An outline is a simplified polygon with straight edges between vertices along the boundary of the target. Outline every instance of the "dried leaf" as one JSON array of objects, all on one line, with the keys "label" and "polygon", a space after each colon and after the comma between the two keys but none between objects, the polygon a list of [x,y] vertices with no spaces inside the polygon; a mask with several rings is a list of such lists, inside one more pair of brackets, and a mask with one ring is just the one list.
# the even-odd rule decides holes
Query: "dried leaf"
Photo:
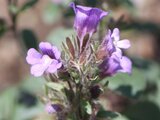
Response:
[{"label": "dried leaf", "polygon": [[79,59],[81,65],[82,64],[86,61],[86,54],[87,54],[85,50],[83,53],[82,52]]},{"label": "dried leaf", "polygon": [[79,52],[80,50],[80,41],[78,37],[77,38],[77,43]]},{"label": "dried leaf", "polygon": [[72,36],[73,41],[74,43],[75,51],[78,51],[78,44],[75,38]]},{"label": "dried leaf", "polygon": [[88,35],[84,35],[86,36],[84,37],[81,49],[81,53],[82,52],[84,51],[89,40],[89,34],[86,34]]},{"label": "dried leaf", "polygon": [[107,55],[107,51],[105,49],[101,48],[96,52],[96,56],[97,60],[103,60]]},{"label": "dried leaf", "polygon": [[70,38],[67,37],[66,39],[66,43],[70,52],[72,59],[76,58],[75,57],[75,52],[74,47],[70,39]]}]

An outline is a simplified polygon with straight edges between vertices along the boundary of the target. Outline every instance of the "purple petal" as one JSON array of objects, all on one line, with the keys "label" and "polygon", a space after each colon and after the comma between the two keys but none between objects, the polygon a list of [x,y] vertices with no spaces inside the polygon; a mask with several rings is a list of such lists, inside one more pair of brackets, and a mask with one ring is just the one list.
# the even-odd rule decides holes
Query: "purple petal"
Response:
[{"label": "purple petal", "polygon": [[62,66],[62,63],[56,60],[53,60],[51,64],[49,66],[47,70],[47,72],[51,73],[55,73],[57,70],[58,69]]},{"label": "purple petal", "polygon": [[77,12],[77,7],[82,9],[86,11],[88,11],[92,9],[91,7],[88,7],[77,5],[73,2],[70,3],[70,8],[71,6],[76,14]]},{"label": "purple petal", "polygon": [[111,54],[114,54],[119,58],[121,59],[122,57],[122,50],[118,48],[116,48],[116,50]]},{"label": "purple petal", "polygon": [[42,56],[38,51],[33,48],[32,48],[28,50],[26,59],[27,63],[32,65],[35,64],[39,63]]},{"label": "purple petal", "polygon": [[115,41],[119,41],[120,39],[120,32],[118,28],[115,28],[113,31],[111,36]]},{"label": "purple petal", "polygon": [[51,59],[48,55],[44,55],[42,58],[42,63],[45,68],[47,68],[52,64],[53,60],[54,59]]},{"label": "purple petal", "polygon": [[42,76],[46,68],[41,64],[35,64],[37,65],[33,65],[31,68],[31,74],[35,76],[36,77]]},{"label": "purple petal", "polygon": [[47,70],[47,72],[51,73],[55,73],[57,71],[57,67],[55,66],[59,63],[58,62],[57,60],[53,60],[51,64],[49,66]]},{"label": "purple petal", "polygon": [[101,75],[104,77],[107,76],[111,76],[118,72],[118,70],[122,69],[121,68],[119,58],[115,55],[113,53],[113,55],[104,61],[103,62],[99,67],[101,71]]},{"label": "purple petal", "polygon": [[108,30],[108,34],[107,34],[105,39],[106,39],[107,44],[106,45],[107,51],[109,54],[110,57],[113,52],[114,50],[115,52],[115,47],[113,43],[113,40],[111,38],[111,32],[112,31]]},{"label": "purple petal", "polygon": [[75,19],[74,26],[77,32],[78,36],[80,39],[81,41],[83,38],[87,33],[91,35],[90,36],[95,32],[99,23],[102,18],[108,14],[108,13],[101,10],[97,8],[86,7],[78,5],[77,7],[74,3],[71,3],[70,5],[73,9],[76,15]]},{"label": "purple petal", "polygon": [[45,111],[49,114],[51,114],[56,113],[56,109],[55,111],[54,107],[52,107],[52,104],[47,104],[45,107]]},{"label": "purple petal", "polygon": [[125,49],[128,49],[131,45],[130,46],[130,41],[125,39],[125,40],[118,41],[117,43],[117,47]]},{"label": "purple petal", "polygon": [[110,59],[109,57],[108,63],[109,67],[107,71],[105,72],[107,72],[111,75],[114,75],[116,72],[117,74],[117,72],[121,67],[119,62],[119,58],[115,55],[113,55]]},{"label": "purple petal", "polygon": [[43,74],[46,70],[51,64],[53,60],[54,59],[51,59],[48,55],[44,55],[41,60],[41,63],[40,64],[36,64],[31,67],[31,74],[37,77],[43,75]]},{"label": "purple petal", "polygon": [[108,31],[101,45],[103,49],[104,48],[105,48],[107,53],[108,53],[108,56],[111,56],[114,51],[116,51],[116,48],[113,43],[113,39],[111,37],[111,30],[108,30]]},{"label": "purple petal", "polygon": [[39,45],[39,47],[43,54],[47,54],[48,50],[51,50],[52,49],[52,45],[50,43],[46,42],[41,42]]},{"label": "purple petal", "polygon": [[62,67],[62,62],[60,62],[56,65],[57,69],[58,69]]},{"label": "purple petal", "polygon": [[61,54],[58,50],[57,47],[51,45],[50,43],[46,42],[41,42],[39,45],[39,46],[41,50],[44,55],[47,55],[53,59],[59,59]]},{"label": "purple petal", "polygon": [[124,56],[123,56],[120,62],[122,68],[123,69],[119,71],[122,72],[123,72],[131,74],[132,68],[132,63],[130,59]]},{"label": "purple petal", "polygon": [[52,50],[56,59],[60,59],[61,54],[57,47],[53,46],[52,45]]}]

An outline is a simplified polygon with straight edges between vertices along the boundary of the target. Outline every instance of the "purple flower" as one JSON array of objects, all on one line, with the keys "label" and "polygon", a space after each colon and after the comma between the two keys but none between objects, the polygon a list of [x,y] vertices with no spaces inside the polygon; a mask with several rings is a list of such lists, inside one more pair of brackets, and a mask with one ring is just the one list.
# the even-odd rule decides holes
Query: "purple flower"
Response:
[{"label": "purple flower", "polygon": [[122,72],[131,74],[132,63],[129,58],[128,58],[124,56],[122,56],[122,52],[121,49],[126,49],[130,47],[130,43],[129,40],[125,39],[126,40],[120,40],[120,33],[118,28],[115,28],[112,33],[111,30],[109,30],[103,41],[101,45],[102,49],[106,49],[105,50],[108,56],[106,56],[105,60],[101,63],[99,67],[100,69],[100,73],[102,77],[109,76],[111,76],[117,73],[118,72]]},{"label": "purple flower", "polygon": [[122,52],[121,49],[128,49],[130,47],[130,43],[129,40],[125,39],[124,40],[120,40],[120,32],[118,28],[115,28],[111,34],[111,30],[109,30],[107,34],[102,43],[102,47],[105,47],[107,52],[108,52],[109,56],[111,56],[113,52],[119,52],[119,56],[122,56]]},{"label": "purple flower", "polygon": [[57,47],[51,45],[50,43],[46,42],[41,42],[39,45],[39,46],[41,53],[36,50],[33,48],[29,49],[27,55],[26,60],[31,66],[31,74],[37,77],[43,75],[44,72],[49,73],[54,73],[58,70],[57,69],[61,68],[62,64],[61,60],[60,62],[60,57],[61,53],[58,51]]},{"label": "purple flower", "polygon": [[81,45],[82,43],[82,41],[85,35],[88,34],[89,34],[91,38],[91,35],[95,32],[96,32],[97,27],[101,19],[109,13],[104,11],[103,11],[100,9],[96,8],[86,7],[78,5],[75,5],[75,3],[71,3],[70,5],[73,9],[76,15],[74,23],[74,27],[80,40],[81,40]]},{"label": "purple flower", "polygon": [[56,113],[62,111],[62,109],[60,105],[56,104],[50,104],[48,103],[45,107],[45,111],[50,114]]},{"label": "purple flower", "polygon": [[100,76],[102,77],[111,76],[117,73],[118,72],[122,72],[131,74],[132,64],[132,63],[129,58],[128,58],[124,56],[121,57],[118,55],[119,53],[114,52],[111,56],[105,59],[99,67],[100,69]]}]

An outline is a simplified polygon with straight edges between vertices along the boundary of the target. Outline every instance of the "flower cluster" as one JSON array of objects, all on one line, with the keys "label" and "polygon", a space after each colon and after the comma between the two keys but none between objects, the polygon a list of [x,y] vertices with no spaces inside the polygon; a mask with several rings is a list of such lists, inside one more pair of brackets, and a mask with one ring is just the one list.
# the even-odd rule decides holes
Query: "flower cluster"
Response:
[{"label": "flower cluster", "polygon": [[58,69],[62,67],[62,62],[60,60],[61,53],[58,50],[56,46],[52,46],[50,43],[46,42],[41,42],[39,45],[39,47],[41,51],[41,53],[36,50],[33,48],[29,49],[28,53],[27,54],[26,61],[27,59],[28,64],[32,65],[31,70],[31,74],[35,76],[40,76],[44,74],[45,72],[48,73],[55,73]]},{"label": "flower cluster", "polygon": [[70,5],[73,9],[75,13],[74,27],[78,37],[73,38],[73,42],[68,36],[66,39],[66,44],[63,43],[63,51],[64,55],[62,56],[60,51],[54,46],[47,42],[41,42],[39,45],[40,52],[32,48],[28,51],[26,59],[31,66],[31,74],[37,77],[44,75],[50,78],[48,79],[45,85],[46,91],[46,97],[45,102],[47,103],[46,107],[46,111],[51,114],[57,114],[58,117],[60,117],[58,113],[64,114],[66,118],[75,119],[84,119],[88,120],[92,119],[96,119],[96,115],[100,108],[95,107],[97,104],[96,100],[98,100],[100,94],[102,93],[103,89],[101,82],[102,79],[113,76],[118,72],[122,72],[126,73],[131,74],[132,64],[129,58],[123,55],[122,49],[127,49],[130,47],[130,43],[128,39],[120,40],[120,32],[118,28],[112,29],[114,31],[108,30],[103,40],[99,40],[98,46],[97,48],[97,43],[93,39],[93,34],[96,33],[98,25],[104,16],[105,17],[109,13],[97,8],[86,7],[78,5],[75,5],[75,3],[71,3]]},{"label": "flower cluster", "polygon": [[118,28],[115,28],[111,34],[111,30],[109,30],[107,34],[102,43],[101,47],[107,51],[108,55],[99,67],[101,70],[101,75],[105,77],[105,76],[109,76],[113,75],[118,72],[125,72],[131,74],[132,63],[131,63],[130,59],[124,56],[122,56],[122,52],[121,49],[126,49],[130,47],[130,43],[129,40],[120,40],[120,33]]}]

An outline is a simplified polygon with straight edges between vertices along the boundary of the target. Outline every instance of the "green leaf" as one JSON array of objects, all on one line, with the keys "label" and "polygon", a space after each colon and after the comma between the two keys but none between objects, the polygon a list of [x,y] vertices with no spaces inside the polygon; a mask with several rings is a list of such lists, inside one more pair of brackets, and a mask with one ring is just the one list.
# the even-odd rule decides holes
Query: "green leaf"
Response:
[{"label": "green leaf", "polygon": [[7,25],[5,20],[1,18],[0,19],[0,38],[3,34],[4,36],[4,34],[7,30]]},{"label": "green leaf", "polygon": [[17,14],[19,10],[18,9],[15,5],[10,5],[9,8],[10,12],[14,14]]},{"label": "green leaf", "polygon": [[33,48],[38,49],[38,42],[37,37],[34,33],[34,32],[28,29],[23,29],[25,30],[22,30],[20,34],[25,45],[27,49]]},{"label": "green leaf", "polygon": [[97,117],[100,118],[115,118],[119,116],[119,114],[115,112],[103,110],[101,110],[97,113]]},{"label": "green leaf", "polygon": [[21,12],[26,10],[34,6],[38,1],[39,0],[28,0],[19,10],[18,12]]},{"label": "green leaf", "polygon": [[87,101],[82,101],[82,105],[84,108],[86,112],[86,113],[91,114],[92,112],[92,108],[91,104]]},{"label": "green leaf", "polygon": [[152,102],[148,101],[142,101],[140,102],[139,102],[135,104],[130,106],[123,114],[132,120],[160,120],[160,111],[158,106]]},{"label": "green leaf", "polygon": [[52,89],[57,91],[61,91],[65,88],[64,87],[61,83],[57,83],[50,82],[46,83],[47,86]]},{"label": "green leaf", "polygon": [[[102,81],[103,83],[104,84],[105,84],[104,82],[109,81],[108,89],[109,88],[113,90],[119,90],[119,88],[126,88],[129,89],[125,92],[130,92],[129,95],[129,96],[126,93],[125,96],[126,94],[129,97],[134,96],[133,97],[140,91],[144,90],[146,86],[146,79],[144,73],[145,75],[145,72],[141,70],[134,68],[133,69],[132,75],[128,75],[123,73],[119,73],[112,77],[109,77]],[[130,89],[132,91],[127,91]]]}]

